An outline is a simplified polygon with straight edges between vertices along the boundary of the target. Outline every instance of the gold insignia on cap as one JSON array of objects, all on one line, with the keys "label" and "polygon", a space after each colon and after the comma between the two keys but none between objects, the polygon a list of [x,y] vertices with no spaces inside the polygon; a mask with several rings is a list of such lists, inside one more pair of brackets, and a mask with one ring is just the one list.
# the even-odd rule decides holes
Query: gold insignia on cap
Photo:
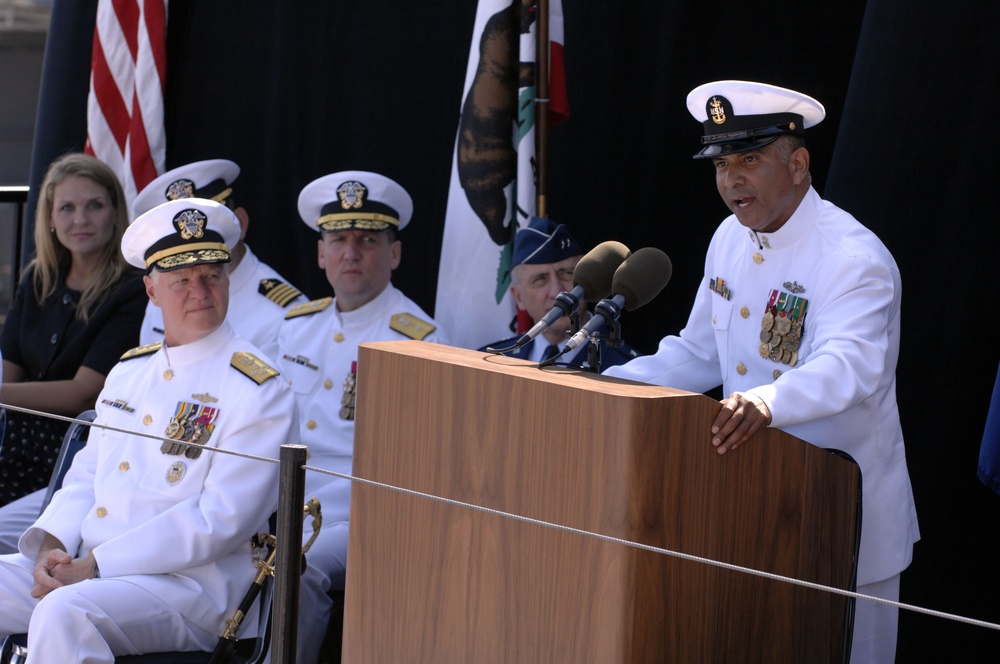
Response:
[{"label": "gold insignia on cap", "polygon": [[362,207],[367,189],[363,184],[357,181],[348,181],[341,184],[336,191],[341,202],[341,206],[344,210],[357,209]]},{"label": "gold insignia on cap", "polygon": [[290,319],[323,311],[333,303],[333,297],[327,297],[301,304],[295,306],[287,312],[284,319]]},{"label": "gold insignia on cap", "polygon": [[279,372],[252,354],[245,352],[235,352],[231,359],[231,366],[248,377],[259,385],[269,379],[279,375]]},{"label": "gold insignia on cap", "polygon": [[132,349],[128,351],[120,357],[120,361],[124,361],[152,354],[158,351],[162,345],[162,341],[140,346]]},{"label": "gold insignia on cap", "polygon": [[196,263],[209,263],[230,262],[230,254],[225,244],[214,242],[203,242],[172,247],[156,253],[148,257],[145,262],[148,267],[155,266],[162,270],[168,270]]},{"label": "gold insignia on cap", "polygon": [[418,340],[422,340],[436,330],[436,326],[433,325],[407,313],[398,313],[391,317],[390,322],[390,328],[412,339]]},{"label": "gold insignia on cap", "polygon": [[708,104],[708,114],[715,124],[724,124],[727,119],[723,105],[718,97],[712,97]]},{"label": "gold insignia on cap", "polygon": [[167,188],[165,192],[165,198],[171,201],[181,199],[192,198],[194,195],[194,182],[186,179],[181,179],[171,183]]},{"label": "gold insignia on cap", "polygon": [[179,231],[182,238],[186,240],[203,237],[205,227],[207,223],[207,217],[201,210],[191,208],[183,210],[176,215],[173,220]]}]

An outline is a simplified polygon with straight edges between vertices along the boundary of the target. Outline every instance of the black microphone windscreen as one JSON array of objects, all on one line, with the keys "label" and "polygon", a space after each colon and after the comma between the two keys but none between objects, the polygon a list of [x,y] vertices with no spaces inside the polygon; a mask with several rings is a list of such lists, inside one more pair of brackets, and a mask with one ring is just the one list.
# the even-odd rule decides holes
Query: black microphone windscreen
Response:
[{"label": "black microphone windscreen", "polygon": [[574,270],[573,280],[574,284],[584,287],[584,299],[593,303],[610,296],[612,291],[612,282],[616,271],[630,255],[630,250],[622,243],[615,241],[606,241],[597,246],[580,259]]},{"label": "black microphone windscreen", "polygon": [[649,302],[666,286],[672,274],[672,264],[668,256],[661,250],[651,247],[647,247],[638,250],[630,255],[615,272],[612,282],[612,293],[624,295],[625,301],[625,308],[631,311]]}]

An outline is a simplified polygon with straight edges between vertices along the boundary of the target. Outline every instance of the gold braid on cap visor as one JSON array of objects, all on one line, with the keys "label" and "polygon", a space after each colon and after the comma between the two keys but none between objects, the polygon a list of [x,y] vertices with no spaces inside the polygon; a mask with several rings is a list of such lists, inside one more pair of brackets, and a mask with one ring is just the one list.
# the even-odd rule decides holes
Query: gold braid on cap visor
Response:
[{"label": "gold braid on cap visor", "polygon": [[232,189],[228,187],[221,192],[211,197],[211,200],[224,204],[229,197],[232,193]]},{"label": "gold braid on cap visor", "polygon": [[379,213],[335,213],[325,215],[319,218],[316,223],[320,231],[330,231],[354,229],[367,230],[384,230],[390,225],[398,228],[399,220],[391,216]]},{"label": "gold braid on cap visor", "polygon": [[[207,261],[222,262],[230,259],[229,249],[225,243],[206,242],[181,245],[162,250],[151,255],[145,261],[147,269],[156,265],[161,268],[166,268],[198,261]],[[172,260],[166,260],[172,257],[177,257]]]}]

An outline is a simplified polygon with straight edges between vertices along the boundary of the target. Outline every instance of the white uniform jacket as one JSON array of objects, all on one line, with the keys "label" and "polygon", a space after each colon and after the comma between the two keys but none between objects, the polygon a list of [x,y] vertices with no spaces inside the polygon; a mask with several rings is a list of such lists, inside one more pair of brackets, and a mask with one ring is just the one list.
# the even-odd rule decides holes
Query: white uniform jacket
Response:
[{"label": "white uniform jacket", "polygon": [[[247,246],[243,258],[230,274],[230,299],[227,320],[237,333],[262,351],[262,359],[273,362],[277,347],[278,330],[285,315],[292,306],[307,301],[302,293],[290,285],[273,269],[259,260]],[[140,332],[139,344],[146,345],[164,340],[164,330],[161,309],[149,301]]]},{"label": "white uniform jacket", "polygon": [[[656,353],[607,370],[608,375],[699,392],[723,385],[724,393],[749,392],[761,397],[771,411],[774,426],[817,446],[845,451],[859,463],[863,482],[863,518],[858,577],[859,586],[892,577],[907,567],[919,535],[895,395],[895,372],[900,344],[900,275],[894,259],[878,238],[850,215],[823,199],[811,188],[796,211],[778,232],[757,234],[740,225],[735,216],[728,217],[715,232],[707,254],[704,277],[687,324],[678,336],[663,337]],[[765,314],[771,303],[787,317],[800,316],[804,322],[796,352],[774,360],[766,345]]]},{"label": "white uniform jacket", "polygon": [[[34,560],[47,531],[61,541],[70,554],[82,556],[93,550],[102,578],[123,577],[168,601],[187,618],[211,629],[224,629],[224,621],[240,603],[255,574],[251,558],[250,536],[267,528],[267,518],[277,508],[278,464],[204,450],[197,458],[161,453],[161,441],[94,427],[84,448],[75,457],[62,486],[40,518],[20,537],[19,551]],[[177,413],[211,431],[204,445],[277,459],[281,444],[298,442],[294,397],[274,369],[242,353],[260,353],[225,324],[201,340],[173,348],[137,349],[137,355],[118,364],[110,373],[96,404],[96,423],[163,437]]]},{"label": "white uniform jacket", "polygon": [[[290,311],[279,333],[278,367],[295,393],[300,423],[300,442],[309,448],[309,465],[347,474],[351,473],[354,436],[354,420],[340,417],[345,399],[350,400],[351,386],[354,380],[352,368],[358,357],[358,344],[365,342],[401,340],[415,338],[437,343],[447,343],[446,335],[421,308],[390,283],[374,300],[351,312],[338,312],[335,298],[320,299],[300,306]],[[306,499],[314,496],[320,499],[324,526],[349,520],[350,482],[327,475],[306,473]]]}]

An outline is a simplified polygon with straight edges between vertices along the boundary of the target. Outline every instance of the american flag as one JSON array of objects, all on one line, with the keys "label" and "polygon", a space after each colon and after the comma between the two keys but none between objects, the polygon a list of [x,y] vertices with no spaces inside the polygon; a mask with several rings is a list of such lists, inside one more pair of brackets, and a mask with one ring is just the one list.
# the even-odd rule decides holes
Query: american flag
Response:
[{"label": "american flag", "polygon": [[88,134],[85,150],[110,166],[119,175],[129,204],[143,187],[165,170],[165,136],[163,110],[163,96],[166,68],[166,44],[167,0],[99,0],[93,42],[90,88],[88,99]]}]

